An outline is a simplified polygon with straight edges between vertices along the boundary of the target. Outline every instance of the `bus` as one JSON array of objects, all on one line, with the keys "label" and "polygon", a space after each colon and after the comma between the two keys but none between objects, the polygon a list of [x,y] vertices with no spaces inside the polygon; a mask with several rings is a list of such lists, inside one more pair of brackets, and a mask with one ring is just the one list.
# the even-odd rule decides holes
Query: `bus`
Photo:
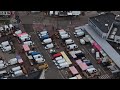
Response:
[{"label": "bus", "polygon": [[72,63],[68,57],[63,50],[62,52],[59,53],[61,53],[63,57],[70,66]]}]

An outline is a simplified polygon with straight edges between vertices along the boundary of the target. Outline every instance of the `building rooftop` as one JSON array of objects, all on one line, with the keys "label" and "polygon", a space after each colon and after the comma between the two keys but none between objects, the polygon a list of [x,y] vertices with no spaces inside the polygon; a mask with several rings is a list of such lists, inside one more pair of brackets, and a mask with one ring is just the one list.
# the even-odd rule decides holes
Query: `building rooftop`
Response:
[{"label": "building rooftop", "polygon": [[112,13],[104,13],[106,14],[97,15],[99,16],[90,17],[89,19],[100,29],[101,29],[102,32],[107,33],[108,33],[109,29],[114,21],[115,21],[115,17],[116,15]]},{"label": "building rooftop", "polygon": [[105,40],[102,38],[96,33],[94,31],[91,27],[86,25],[87,26],[84,26],[85,29],[91,36],[102,48],[111,59],[113,60],[116,65],[120,68],[120,56],[116,50]]}]

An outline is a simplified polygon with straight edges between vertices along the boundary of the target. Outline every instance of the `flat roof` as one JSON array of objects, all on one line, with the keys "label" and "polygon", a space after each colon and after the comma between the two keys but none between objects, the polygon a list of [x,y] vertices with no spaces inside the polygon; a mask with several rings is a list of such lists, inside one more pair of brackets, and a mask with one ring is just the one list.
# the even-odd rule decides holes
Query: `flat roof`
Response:
[{"label": "flat roof", "polygon": [[85,29],[92,37],[102,48],[107,54],[114,62],[120,69],[120,56],[114,48],[105,40],[98,35],[96,35],[98,34],[94,32],[94,30],[89,26],[88,25],[84,26]]},{"label": "flat roof", "polygon": [[[109,30],[108,27],[110,28],[112,24],[115,20],[115,17],[116,15],[112,13],[104,13],[106,14],[97,15],[99,16],[90,17],[89,19],[100,29],[101,29],[102,32],[107,33],[108,33]],[[108,26],[105,26],[105,24],[108,24]]]}]

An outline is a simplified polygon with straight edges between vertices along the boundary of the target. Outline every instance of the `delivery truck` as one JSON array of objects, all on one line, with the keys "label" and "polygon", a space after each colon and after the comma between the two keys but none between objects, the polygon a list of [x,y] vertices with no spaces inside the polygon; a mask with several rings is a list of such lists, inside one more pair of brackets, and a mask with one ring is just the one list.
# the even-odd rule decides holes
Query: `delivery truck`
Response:
[{"label": "delivery truck", "polygon": [[74,49],[78,48],[79,47],[75,44],[70,44],[72,45],[67,45],[67,49],[71,50]]},{"label": "delivery truck", "polygon": [[66,61],[64,58],[62,59],[56,61],[56,59],[54,63],[56,64],[54,65],[59,65],[59,64],[67,62]]},{"label": "delivery truck", "polygon": [[44,39],[42,43],[43,44],[47,44],[52,43],[52,39],[50,38],[46,39]]},{"label": "delivery truck", "polygon": [[84,39],[80,39],[80,44],[84,45],[85,44],[85,40]]},{"label": "delivery truck", "polygon": [[49,43],[51,44],[47,44],[45,47],[45,49],[50,49],[54,47],[53,43]]},{"label": "delivery truck", "polygon": [[14,59],[10,59],[8,62],[9,65],[13,65],[18,63],[18,62],[17,58],[12,58]]},{"label": "delivery truck", "polygon": [[21,70],[17,70],[19,71],[15,71],[13,76],[16,76],[14,77],[24,75],[23,71]]},{"label": "delivery truck", "polygon": [[14,72],[21,70],[21,67],[19,66],[15,67],[13,67],[12,70]]},{"label": "delivery truck", "polygon": [[65,40],[66,45],[73,44],[74,44],[74,40],[70,39],[66,39],[68,40]]},{"label": "delivery truck", "polygon": [[69,65],[67,62],[65,62],[60,64],[56,67],[59,69],[62,69],[70,66]]},{"label": "delivery truck", "polygon": [[66,39],[70,38],[70,35],[68,34],[63,34],[62,36],[61,34],[61,39]]},{"label": "delivery truck", "polygon": [[1,43],[0,46],[1,50],[4,52],[11,51],[12,49],[12,48],[9,42],[7,41],[5,41]]}]

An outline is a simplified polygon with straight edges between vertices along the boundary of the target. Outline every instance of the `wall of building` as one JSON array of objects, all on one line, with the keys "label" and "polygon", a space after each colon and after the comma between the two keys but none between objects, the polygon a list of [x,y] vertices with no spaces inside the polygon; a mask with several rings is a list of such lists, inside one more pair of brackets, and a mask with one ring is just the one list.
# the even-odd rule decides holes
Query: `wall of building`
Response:
[{"label": "wall of building", "polygon": [[107,39],[107,33],[103,33],[102,36],[103,39]]},{"label": "wall of building", "polygon": [[115,38],[114,42],[119,43],[120,43],[120,36],[116,36],[115,34]]}]

